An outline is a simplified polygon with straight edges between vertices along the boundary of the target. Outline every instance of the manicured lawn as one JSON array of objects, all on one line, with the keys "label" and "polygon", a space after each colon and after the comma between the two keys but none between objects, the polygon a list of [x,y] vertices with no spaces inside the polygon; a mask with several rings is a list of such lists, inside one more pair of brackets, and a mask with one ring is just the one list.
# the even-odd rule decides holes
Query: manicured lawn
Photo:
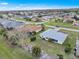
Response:
[{"label": "manicured lawn", "polygon": [[65,46],[66,43],[70,43],[72,46],[72,48],[74,48],[76,43],[76,39],[79,37],[79,33],[78,32],[74,32],[65,30],[60,30],[60,31],[68,34],[68,37],[64,43]]},{"label": "manicured lawn", "polygon": [[16,47],[16,48],[9,47],[5,41],[3,40],[5,39],[2,40],[0,35],[0,59],[33,59],[31,55],[27,52],[26,52],[20,48]]},{"label": "manicured lawn", "polygon": [[38,33],[36,37],[37,37],[37,40],[33,42],[30,42],[28,38],[28,40],[26,40],[27,44],[35,45],[39,46],[44,50],[50,55],[62,54],[64,57],[64,59],[74,59],[75,57],[70,54],[70,55],[65,53],[64,50],[65,44],[69,42],[72,46],[73,49],[75,46],[76,38],[79,34],[79,33],[73,32],[62,30],[59,31],[64,32],[70,35],[68,35],[69,39],[68,37],[62,45],[56,43],[52,43],[41,39]]},{"label": "manicured lawn", "polygon": [[17,20],[21,20],[26,21],[26,19],[18,18],[15,19]]},{"label": "manicured lawn", "polygon": [[33,24],[38,23],[40,22],[35,22],[30,20],[30,21],[28,19],[16,18],[15,17],[16,20],[23,21],[27,22],[32,22],[32,24],[35,23]]},{"label": "manicured lawn", "polygon": [[56,26],[64,27],[68,28],[79,29],[79,27],[75,26],[74,26],[70,23],[64,22],[60,22],[50,21],[46,23],[45,24],[45,25]]}]

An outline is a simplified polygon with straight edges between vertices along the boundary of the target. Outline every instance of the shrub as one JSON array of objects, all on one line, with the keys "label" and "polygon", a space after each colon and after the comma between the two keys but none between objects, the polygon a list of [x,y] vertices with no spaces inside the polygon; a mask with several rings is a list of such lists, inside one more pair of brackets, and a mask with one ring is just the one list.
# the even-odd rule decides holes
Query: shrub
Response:
[{"label": "shrub", "polygon": [[31,33],[34,35],[36,35],[36,32],[34,31]]},{"label": "shrub", "polygon": [[52,39],[48,39],[48,42],[53,42]]},{"label": "shrub", "polygon": [[18,43],[17,44],[18,40],[17,36],[13,35],[14,36],[11,36],[9,40],[11,43],[11,45],[15,46],[19,44]]},{"label": "shrub", "polygon": [[72,49],[70,44],[66,44],[65,51],[65,53],[67,53],[71,52]]},{"label": "shrub", "polygon": [[6,31],[4,28],[1,28],[0,31],[0,35],[4,34]]},{"label": "shrub", "polygon": [[59,59],[63,59],[63,55],[59,54],[56,55],[59,56]]},{"label": "shrub", "polygon": [[37,46],[34,46],[32,49],[32,55],[38,57],[41,55],[41,48]]},{"label": "shrub", "polygon": [[31,42],[36,40],[36,37],[34,36],[30,38],[30,40]]}]

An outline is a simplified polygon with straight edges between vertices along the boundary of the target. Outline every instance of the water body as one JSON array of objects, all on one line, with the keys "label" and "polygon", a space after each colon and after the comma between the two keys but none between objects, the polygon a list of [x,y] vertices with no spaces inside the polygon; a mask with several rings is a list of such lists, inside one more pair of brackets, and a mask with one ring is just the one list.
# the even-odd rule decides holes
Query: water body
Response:
[{"label": "water body", "polygon": [[0,20],[0,24],[5,28],[17,28],[17,27],[25,24],[25,23],[13,20],[1,19]]}]

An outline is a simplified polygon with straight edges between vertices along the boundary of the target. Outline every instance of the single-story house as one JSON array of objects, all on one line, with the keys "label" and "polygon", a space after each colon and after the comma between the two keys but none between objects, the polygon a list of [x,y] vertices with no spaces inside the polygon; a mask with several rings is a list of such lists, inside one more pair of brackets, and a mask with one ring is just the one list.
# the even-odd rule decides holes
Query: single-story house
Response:
[{"label": "single-story house", "polygon": [[73,16],[64,16],[63,19],[64,19],[63,22],[74,22],[76,20],[71,17]]},{"label": "single-story house", "polygon": [[[40,25],[25,25],[21,27],[18,27],[17,30],[21,32],[38,32],[42,30],[42,26]],[[20,30],[18,30],[18,29],[19,29]]]},{"label": "single-story house", "polygon": [[9,20],[5,19],[0,19],[0,24],[4,26],[3,27],[7,29],[8,28],[16,28],[20,26],[26,24],[22,22],[21,22],[8,19]]},{"label": "single-story house", "polygon": [[42,16],[42,21],[50,21],[48,20],[55,18],[52,16]]},{"label": "single-story house", "polygon": [[79,58],[79,40],[76,40],[76,56],[78,56]]},{"label": "single-story house", "polygon": [[72,25],[77,26],[79,27],[79,21],[74,21]]},{"label": "single-story house", "polygon": [[34,16],[25,16],[19,15],[15,15],[15,18],[27,19],[30,19]]},{"label": "single-story house", "polygon": [[51,40],[57,43],[62,44],[63,44],[63,43],[67,37],[69,35],[61,32],[59,32],[57,31],[52,29],[48,29],[48,30],[40,34],[40,37],[46,40],[53,39]]},{"label": "single-story house", "polygon": [[39,22],[38,21],[40,22],[44,20],[46,20],[41,17],[33,17],[31,20],[35,22]]},{"label": "single-story house", "polygon": [[75,15],[74,18],[76,21],[79,21],[79,15]]}]

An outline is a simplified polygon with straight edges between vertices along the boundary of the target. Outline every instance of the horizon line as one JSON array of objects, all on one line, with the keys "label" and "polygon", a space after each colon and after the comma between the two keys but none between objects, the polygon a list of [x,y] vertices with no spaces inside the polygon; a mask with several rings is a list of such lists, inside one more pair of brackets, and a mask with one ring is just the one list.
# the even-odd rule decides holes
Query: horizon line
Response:
[{"label": "horizon line", "polygon": [[30,10],[55,10],[60,9],[58,10],[65,9],[79,9],[78,7],[73,7],[75,8],[50,8],[38,9],[20,9],[8,10],[0,10],[1,11],[22,11],[25,10],[23,11]]}]

